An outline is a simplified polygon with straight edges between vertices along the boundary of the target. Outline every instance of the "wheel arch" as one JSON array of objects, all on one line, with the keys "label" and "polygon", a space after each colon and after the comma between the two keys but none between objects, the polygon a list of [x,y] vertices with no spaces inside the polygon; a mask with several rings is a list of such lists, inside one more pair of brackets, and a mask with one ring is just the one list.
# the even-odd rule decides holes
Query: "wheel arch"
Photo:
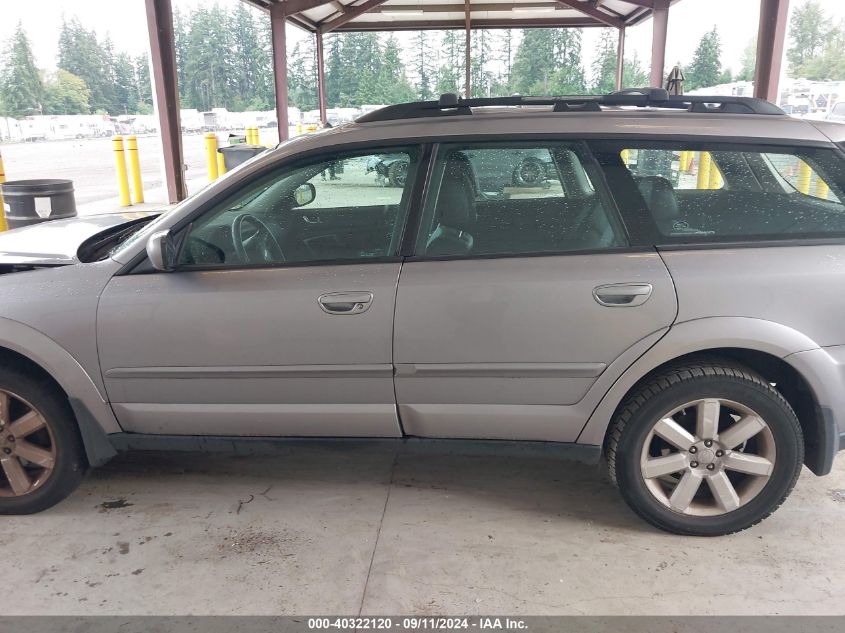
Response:
[{"label": "wheel arch", "polygon": [[811,361],[802,352],[821,349],[812,340],[787,326],[759,319],[716,317],[686,322],[673,326],[666,335],[619,376],[601,400],[577,439],[579,443],[604,444],[608,429],[620,405],[628,395],[653,375],[670,365],[696,357],[709,358],[718,357],[743,365],[756,372],[775,385],[796,412],[805,440],[805,465],[818,476],[830,472],[834,456],[839,448],[839,434],[834,412],[841,409],[841,403],[832,400],[842,388],[840,371],[834,363],[825,361],[827,354],[814,355]]},{"label": "wheel arch", "polygon": [[44,334],[24,324],[0,317],[0,364],[9,364],[47,379],[67,398],[75,416],[90,465],[102,464],[116,454],[107,437],[109,433],[121,432],[120,427],[110,407],[89,375],[70,353]]}]

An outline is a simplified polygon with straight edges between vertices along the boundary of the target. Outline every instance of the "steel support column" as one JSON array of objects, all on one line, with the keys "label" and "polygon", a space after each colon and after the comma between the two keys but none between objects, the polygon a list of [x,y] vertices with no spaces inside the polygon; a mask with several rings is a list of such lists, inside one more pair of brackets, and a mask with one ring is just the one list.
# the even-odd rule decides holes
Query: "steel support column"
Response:
[{"label": "steel support column", "polygon": [[624,60],[625,38],[625,28],[623,27],[618,29],[618,38],[617,53],[616,70],[615,89],[620,91],[623,87]]},{"label": "steel support column", "polygon": [[778,87],[783,55],[789,0],[761,0],[759,25],[758,29],[755,72],[754,77],[754,96],[778,104]]},{"label": "steel support column", "polygon": [[665,54],[668,26],[669,0],[655,0],[652,16],[653,26],[651,60],[650,83],[650,87],[663,87],[664,81]]},{"label": "steel support column", "polygon": [[145,0],[151,52],[150,63],[153,86],[163,152],[163,162],[167,194],[169,203],[175,203],[185,199],[187,195],[184,177],[179,98],[171,0]]},{"label": "steel support column", "polygon": [[467,99],[472,98],[471,81],[471,17],[470,0],[465,0],[465,95]]},{"label": "steel support column", "polygon": [[284,3],[273,3],[270,10],[272,45],[277,118],[279,141],[289,139],[287,64],[286,43],[286,16]]},{"label": "steel support column", "polygon": [[324,126],[327,122],[327,107],[325,85],[324,51],[323,34],[319,30],[316,34],[317,77],[319,110],[320,112],[320,118]]}]

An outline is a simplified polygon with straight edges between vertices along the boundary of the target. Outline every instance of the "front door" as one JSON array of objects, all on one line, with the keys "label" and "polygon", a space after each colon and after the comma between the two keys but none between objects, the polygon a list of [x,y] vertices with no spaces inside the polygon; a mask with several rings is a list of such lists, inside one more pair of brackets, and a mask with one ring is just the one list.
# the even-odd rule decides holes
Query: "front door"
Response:
[{"label": "front door", "polygon": [[453,144],[439,147],[423,215],[415,256],[403,265],[397,298],[394,349],[397,400],[405,433],[420,436],[574,441],[592,410],[585,397],[595,382],[624,351],[654,339],[670,325],[677,311],[673,284],[658,254],[652,249],[632,250],[600,175],[593,170],[586,149],[578,143],[535,142],[516,144]]},{"label": "front door", "polygon": [[[398,252],[418,156],[417,148],[390,148],[390,154],[372,151],[317,159],[274,170],[198,217],[187,230],[176,271],[116,276],[104,291],[98,312],[98,344],[107,392],[121,424],[126,431],[161,434],[289,436],[399,436],[392,377],[392,328],[396,287],[401,265]],[[387,171],[398,160],[402,162],[402,178],[388,178]]]}]

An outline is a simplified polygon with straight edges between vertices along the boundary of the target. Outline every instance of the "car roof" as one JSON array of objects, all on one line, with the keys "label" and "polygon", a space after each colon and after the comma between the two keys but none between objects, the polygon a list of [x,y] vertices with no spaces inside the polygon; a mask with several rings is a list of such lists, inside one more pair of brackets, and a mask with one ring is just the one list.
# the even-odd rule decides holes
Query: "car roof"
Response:
[{"label": "car roof", "polygon": [[366,142],[393,141],[447,140],[451,137],[492,136],[499,138],[514,136],[537,136],[550,134],[619,137],[634,135],[654,138],[673,137],[766,140],[830,143],[831,139],[812,123],[785,115],[768,115],[721,113],[699,113],[655,108],[607,109],[597,112],[554,112],[550,108],[530,107],[504,107],[474,108],[472,115],[400,119],[366,122],[354,121],[304,138],[291,149],[297,153],[306,149]]}]

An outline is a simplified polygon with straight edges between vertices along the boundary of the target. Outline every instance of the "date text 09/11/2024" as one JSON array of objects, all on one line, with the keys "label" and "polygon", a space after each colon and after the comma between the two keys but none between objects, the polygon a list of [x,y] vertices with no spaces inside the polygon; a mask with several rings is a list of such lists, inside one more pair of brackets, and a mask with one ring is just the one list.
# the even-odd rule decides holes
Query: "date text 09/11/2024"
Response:
[{"label": "date text 09/11/2024", "polygon": [[504,617],[439,617],[431,616],[395,618],[394,617],[374,617],[309,618],[307,622],[308,630],[389,630],[393,629],[406,631],[431,630],[522,630],[527,629],[527,624],[523,619]]}]

